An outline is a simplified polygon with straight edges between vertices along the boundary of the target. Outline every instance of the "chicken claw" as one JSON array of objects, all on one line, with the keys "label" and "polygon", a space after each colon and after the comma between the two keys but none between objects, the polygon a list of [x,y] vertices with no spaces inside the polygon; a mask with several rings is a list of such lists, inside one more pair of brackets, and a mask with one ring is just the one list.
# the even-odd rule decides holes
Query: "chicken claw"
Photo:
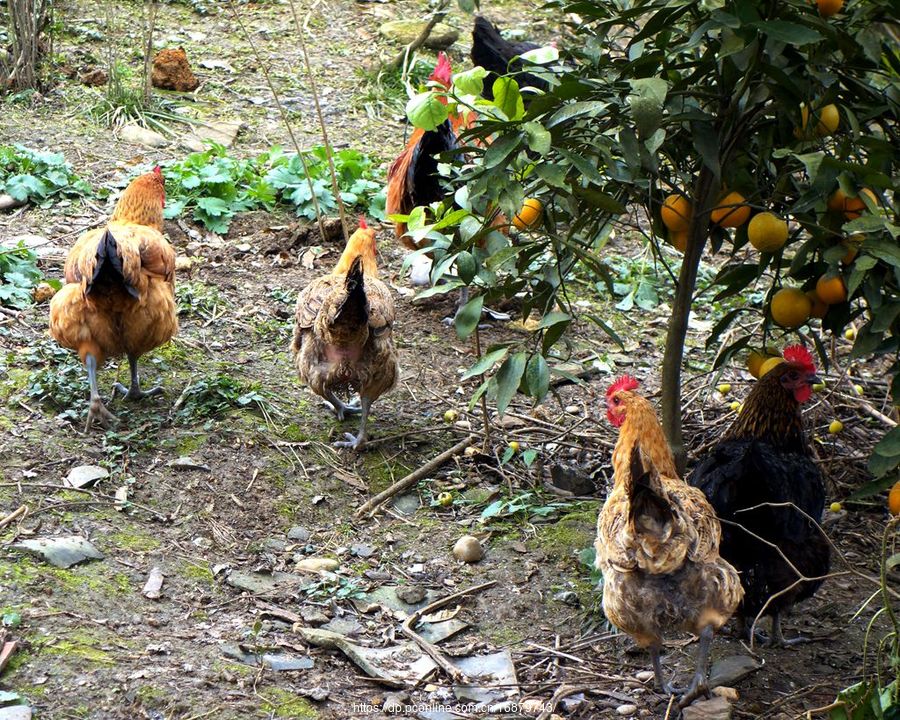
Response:
[{"label": "chicken claw", "polygon": [[130,367],[131,381],[130,387],[126,388],[123,384],[116,382],[113,387],[113,394],[119,391],[127,400],[137,400],[158,395],[163,394],[164,390],[162,386],[157,386],[145,391],[140,388],[140,383],[138,371],[137,358],[130,356],[128,358]]},{"label": "chicken claw", "polygon": [[366,437],[362,434],[358,436],[349,433],[344,433],[345,440],[333,442],[333,446],[337,448],[346,448],[360,451],[364,449],[366,442]]},{"label": "chicken claw", "polygon": [[682,692],[678,702],[679,708],[685,708],[701,695],[710,697],[710,690],[708,686],[708,671],[707,667],[714,631],[712,626],[706,626],[700,633],[699,645],[696,670],[689,687]]},{"label": "chicken claw", "polygon": [[95,424],[106,429],[118,423],[118,418],[106,408],[99,396],[92,398],[88,412],[84,432],[88,433]]},{"label": "chicken claw", "polygon": [[344,403],[332,392],[324,401],[325,406],[329,408],[335,415],[337,421],[343,421],[347,415],[357,414],[361,412],[360,402],[357,397],[349,403]]}]

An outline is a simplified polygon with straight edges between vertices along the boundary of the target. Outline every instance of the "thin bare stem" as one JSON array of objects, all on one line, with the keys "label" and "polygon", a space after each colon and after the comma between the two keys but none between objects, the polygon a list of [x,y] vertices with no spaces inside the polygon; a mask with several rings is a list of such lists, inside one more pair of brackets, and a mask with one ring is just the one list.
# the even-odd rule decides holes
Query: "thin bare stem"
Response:
[{"label": "thin bare stem", "polygon": [[329,139],[326,125],[320,104],[316,80],[310,64],[304,33],[297,14],[294,0],[290,0],[291,9],[304,60],[307,76],[313,96],[314,104],[322,133],[323,143],[330,171],[333,193],[337,203],[345,242],[348,238],[348,226],[345,209],[341,196],[333,159],[332,148]]},{"label": "thin bare stem", "polygon": [[145,53],[143,71],[143,91],[145,104],[149,104],[151,98],[152,86],[152,79],[153,39],[158,8],[158,4],[156,0],[150,0],[148,10],[148,14],[145,29]]},{"label": "thin bare stem", "polygon": [[[481,396],[480,401],[482,412],[484,436],[482,452],[486,455],[489,451],[491,438],[490,433],[490,423],[487,405],[486,392],[483,392]],[[479,328],[476,321],[474,333],[475,346],[476,350],[477,361],[481,361],[482,353]],[[479,377],[484,382],[484,373]]]},{"label": "thin bare stem", "polygon": [[321,237],[326,237],[321,210],[313,182],[310,174],[308,165],[297,140],[290,122],[285,111],[270,75],[267,64],[262,57],[252,37],[239,14],[234,0],[229,0],[229,7],[242,32],[251,48],[264,75],[267,84],[272,94],[281,118],[287,130],[292,143],[304,170],[314,206],[317,221]]}]

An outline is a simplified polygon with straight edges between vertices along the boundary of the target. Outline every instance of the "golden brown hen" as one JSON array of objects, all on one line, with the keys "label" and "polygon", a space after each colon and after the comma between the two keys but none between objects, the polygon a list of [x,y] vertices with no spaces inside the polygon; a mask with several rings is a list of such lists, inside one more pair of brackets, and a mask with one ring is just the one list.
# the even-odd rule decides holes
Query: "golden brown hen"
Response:
[{"label": "golden brown hen", "polygon": [[[379,280],[376,256],[375,232],[361,219],[359,228],[351,236],[336,266],[330,274],[313,280],[299,295],[296,308],[296,320],[292,348],[299,376],[316,394],[325,399],[340,421],[349,413],[361,413],[361,424],[357,436],[345,432],[345,440],[337,442],[336,446],[362,450],[366,444],[367,420],[372,403],[395,385],[399,372],[397,357],[392,340],[392,330],[395,314],[393,299],[387,286]],[[358,391],[360,404],[346,404],[335,394],[344,391]]]},{"label": "golden brown hen", "polygon": [[608,419],[621,430],[613,455],[614,485],[600,513],[596,543],[597,565],[604,577],[603,608],[608,620],[632,637],[638,645],[649,649],[657,682],[664,692],[676,692],[664,679],[659,656],[665,634],[674,631],[689,631],[700,636],[697,668],[689,687],[682,692],[681,705],[686,705],[707,689],[707,660],[714,633],[730,618],[744,594],[736,570],[719,556],[720,524],[703,493],[681,481],[676,472],[674,459],[651,404],[635,392],[639,384],[626,375],[611,385],[607,392]]},{"label": "golden brown hen", "polygon": [[123,192],[107,225],[84,233],[70,250],[65,265],[65,284],[50,303],[50,332],[60,345],[77,351],[88,372],[91,401],[86,423],[86,432],[95,422],[105,428],[117,419],[103,404],[97,385],[97,370],[107,358],[127,355],[130,364],[131,386],[114,385],[130,400],[162,393],[162,387],[141,391],[137,363],[140,356],[168,341],[178,330],[174,293],[175,251],[162,234],[165,191],[161,169],[157,167],[152,172],[139,176]]}]

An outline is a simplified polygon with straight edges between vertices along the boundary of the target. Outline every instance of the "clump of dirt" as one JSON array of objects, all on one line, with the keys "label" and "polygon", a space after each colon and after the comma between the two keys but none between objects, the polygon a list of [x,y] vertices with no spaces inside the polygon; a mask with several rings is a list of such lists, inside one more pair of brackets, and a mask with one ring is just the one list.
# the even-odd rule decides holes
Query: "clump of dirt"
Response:
[{"label": "clump of dirt", "polygon": [[178,49],[164,49],[158,52],[153,61],[151,80],[153,87],[181,92],[193,92],[199,85],[199,81],[191,69],[185,50],[179,47]]}]

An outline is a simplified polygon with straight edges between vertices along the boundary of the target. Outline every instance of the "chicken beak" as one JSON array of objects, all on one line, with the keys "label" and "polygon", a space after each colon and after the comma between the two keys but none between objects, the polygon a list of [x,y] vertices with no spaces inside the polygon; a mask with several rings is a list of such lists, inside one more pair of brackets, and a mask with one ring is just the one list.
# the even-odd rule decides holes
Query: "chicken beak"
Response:
[{"label": "chicken beak", "polygon": [[813,373],[807,377],[807,383],[812,386],[819,384],[822,382],[817,374]]}]

